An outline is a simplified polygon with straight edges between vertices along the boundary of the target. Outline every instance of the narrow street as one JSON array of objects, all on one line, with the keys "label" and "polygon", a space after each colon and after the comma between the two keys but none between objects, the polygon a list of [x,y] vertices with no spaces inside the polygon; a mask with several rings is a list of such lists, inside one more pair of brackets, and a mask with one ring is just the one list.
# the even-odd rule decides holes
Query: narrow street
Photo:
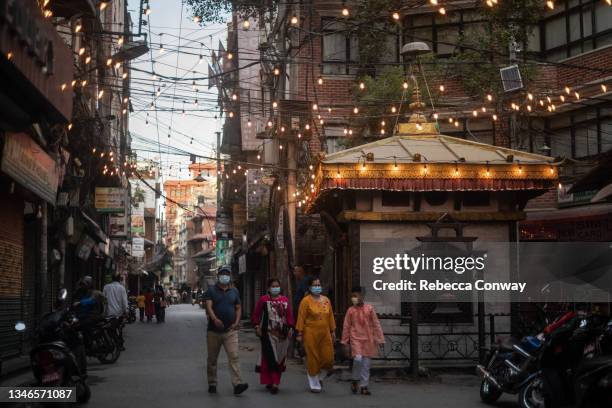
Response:
[{"label": "narrow street", "polygon": [[[471,381],[451,379],[441,384],[435,381],[417,384],[406,382],[378,381],[374,377],[371,387],[373,395],[369,397],[353,395],[349,392],[349,383],[333,377],[325,383],[324,393],[318,395],[309,393],[302,365],[290,362],[278,395],[272,396],[258,382],[258,376],[253,369],[258,351],[257,340],[250,331],[242,331],[241,336],[241,359],[243,376],[251,388],[239,397],[232,395],[225,354],[221,353],[219,368],[219,387],[217,395],[212,396],[207,393],[205,374],[205,319],[203,310],[189,305],[175,305],[168,308],[166,324],[161,325],[136,322],[126,327],[126,350],[115,365],[102,365],[90,358],[89,379],[92,389],[92,398],[87,407],[131,408],[136,405],[151,408],[183,408],[221,404],[225,407],[282,407],[310,407],[323,401],[326,406],[337,408],[346,407],[377,407],[383,402],[388,407],[432,406],[438,408],[487,407],[479,401],[476,377]],[[501,397],[498,407],[515,407],[516,397]],[[24,375],[15,379],[15,384],[27,382],[29,375]]]}]

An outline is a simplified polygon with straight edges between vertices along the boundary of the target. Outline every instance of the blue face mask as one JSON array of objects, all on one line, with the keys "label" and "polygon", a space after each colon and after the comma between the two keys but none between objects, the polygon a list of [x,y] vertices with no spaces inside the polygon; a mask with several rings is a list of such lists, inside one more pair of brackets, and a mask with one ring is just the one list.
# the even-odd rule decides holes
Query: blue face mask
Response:
[{"label": "blue face mask", "polygon": [[231,279],[229,275],[223,274],[218,276],[218,279],[220,283],[226,285],[230,283]]},{"label": "blue face mask", "polygon": [[281,288],[279,287],[271,287],[269,290],[271,295],[276,296],[280,294]]},{"label": "blue face mask", "polygon": [[320,295],[322,291],[322,287],[320,286],[312,286],[310,290],[312,294],[316,295]]}]

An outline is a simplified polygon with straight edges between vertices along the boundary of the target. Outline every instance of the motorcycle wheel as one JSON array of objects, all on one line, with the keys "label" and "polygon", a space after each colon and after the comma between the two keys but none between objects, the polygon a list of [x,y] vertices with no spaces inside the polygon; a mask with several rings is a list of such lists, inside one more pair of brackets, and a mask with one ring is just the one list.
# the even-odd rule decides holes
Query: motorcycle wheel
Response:
[{"label": "motorcycle wheel", "polygon": [[480,397],[482,401],[488,404],[494,403],[499,399],[503,392],[492,384],[487,380],[483,379],[481,383],[480,390]]},{"label": "motorcycle wheel", "polygon": [[542,380],[540,377],[536,378],[521,389],[518,399],[519,405],[522,408],[545,408],[545,398],[543,393]]},{"label": "motorcycle wheel", "polygon": [[76,399],[78,403],[84,403],[88,402],[91,396],[91,391],[89,386],[84,382],[86,381],[79,381],[75,384],[76,388]]},{"label": "motorcycle wheel", "polygon": [[105,338],[104,342],[105,342],[104,348],[111,350],[107,352],[102,352],[97,355],[98,360],[103,364],[111,364],[116,362],[120,355],[121,350],[120,350],[119,346],[116,341],[109,336],[108,333],[105,333]]}]

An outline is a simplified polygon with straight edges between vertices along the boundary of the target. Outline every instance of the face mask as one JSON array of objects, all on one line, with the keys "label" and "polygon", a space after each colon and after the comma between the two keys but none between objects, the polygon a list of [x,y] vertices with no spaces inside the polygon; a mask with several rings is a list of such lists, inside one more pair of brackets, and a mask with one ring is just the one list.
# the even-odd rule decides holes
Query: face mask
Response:
[{"label": "face mask", "polygon": [[222,274],[224,275],[219,275],[218,279],[220,283],[225,285],[229,284],[231,279],[229,275]]},{"label": "face mask", "polygon": [[315,295],[317,295],[321,294],[322,290],[321,286],[312,286],[311,289],[311,293]]},{"label": "face mask", "polygon": [[358,297],[353,297],[352,296],[351,301],[353,305],[357,305],[361,302],[360,301]]},{"label": "face mask", "polygon": [[271,295],[276,296],[280,294],[281,288],[279,287],[271,287],[270,290],[269,289]]}]

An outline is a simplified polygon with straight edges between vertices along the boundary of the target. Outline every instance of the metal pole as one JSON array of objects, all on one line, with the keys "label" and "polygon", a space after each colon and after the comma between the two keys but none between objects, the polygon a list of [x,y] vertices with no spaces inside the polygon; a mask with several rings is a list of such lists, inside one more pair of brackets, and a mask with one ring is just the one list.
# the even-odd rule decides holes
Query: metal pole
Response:
[{"label": "metal pole", "polygon": [[410,320],[410,350],[411,372],[412,376],[416,379],[419,375],[419,356],[418,333],[418,304],[416,301],[416,297],[413,297],[410,306],[411,317]]}]

